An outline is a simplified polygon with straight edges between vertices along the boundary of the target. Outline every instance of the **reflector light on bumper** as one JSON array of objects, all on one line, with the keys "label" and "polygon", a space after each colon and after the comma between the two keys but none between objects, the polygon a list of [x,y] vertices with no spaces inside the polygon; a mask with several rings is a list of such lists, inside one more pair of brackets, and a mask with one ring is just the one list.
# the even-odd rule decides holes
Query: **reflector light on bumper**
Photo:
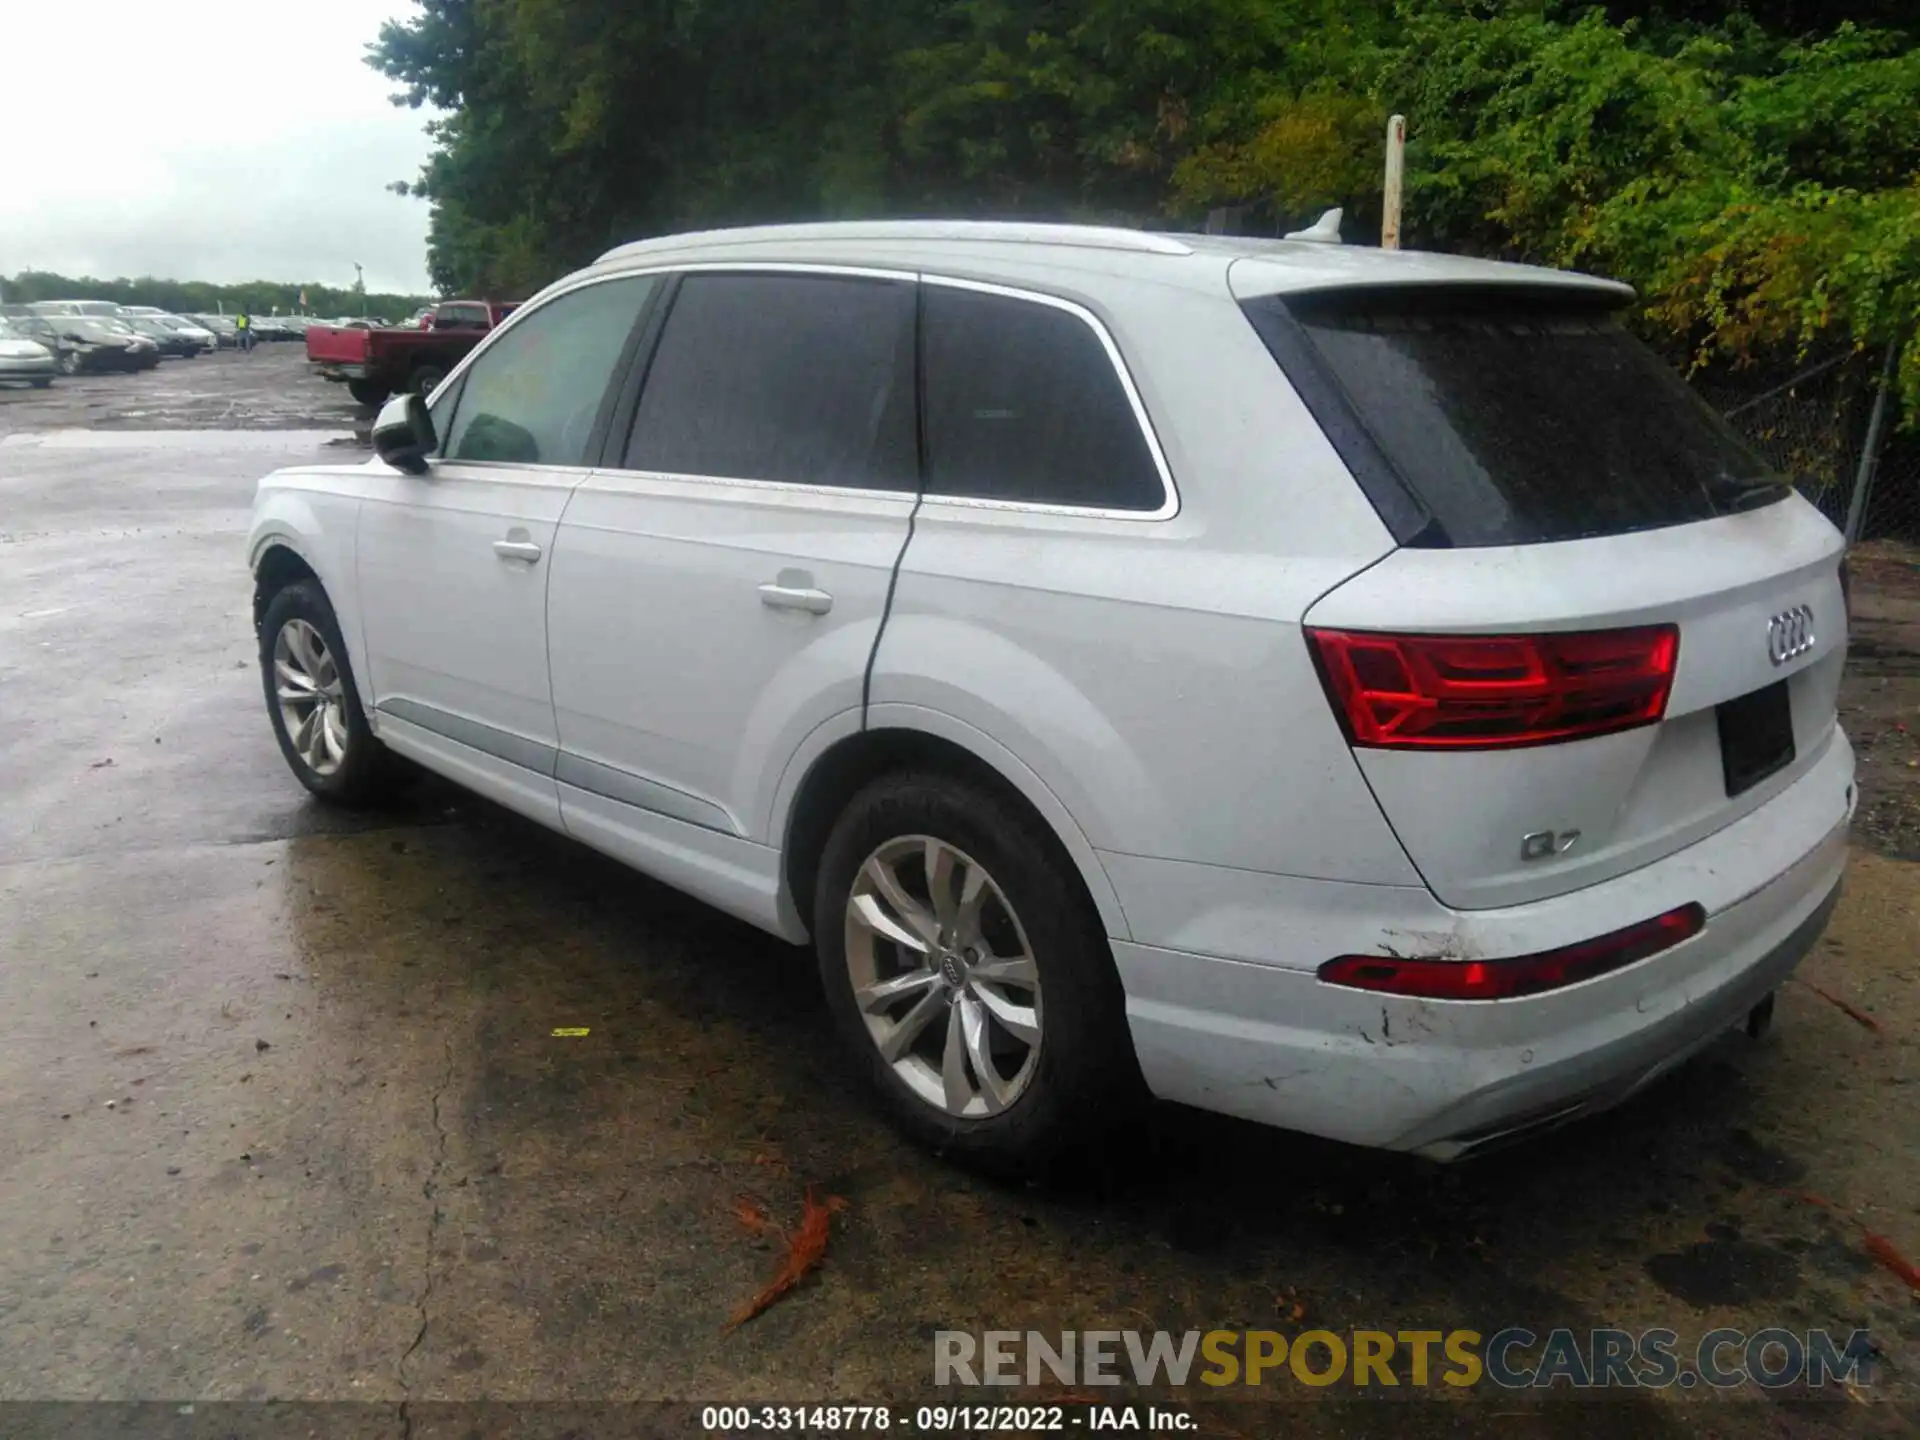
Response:
[{"label": "reflector light on bumper", "polygon": [[1702,906],[1691,902],[1654,918],[1595,939],[1532,955],[1491,960],[1465,960],[1348,955],[1324,963],[1317,972],[1322,981],[1347,987],[1419,998],[1453,1000],[1497,1000],[1532,995],[1569,986],[1625,967],[1673,947],[1703,930],[1706,916]]}]

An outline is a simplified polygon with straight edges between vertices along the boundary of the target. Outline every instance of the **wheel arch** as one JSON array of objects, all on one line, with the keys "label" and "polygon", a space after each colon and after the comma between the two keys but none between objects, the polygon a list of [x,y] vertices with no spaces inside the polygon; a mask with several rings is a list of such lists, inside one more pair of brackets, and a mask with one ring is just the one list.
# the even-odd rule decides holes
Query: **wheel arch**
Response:
[{"label": "wheel arch", "polygon": [[1010,801],[1035,822],[1039,833],[1055,842],[1080,878],[1108,936],[1127,940],[1132,935],[1115,891],[1093,847],[1065,807],[1032,770],[992,738],[951,717],[911,706],[890,705],[873,709],[888,712],[877,723],[830,741],[783,790],[771,830],[781,844],[781,908],[790,911],[807,934],[812,932],[812,905],[820,858],[833,825],[855,793],[880,775],[911,768],[932,769],[982,786]]},{"label": "wheel arch", "polygon": [[288,585],[303,579],[313,579],[325,589],[325,583],[304,556],[285,537],[269,536],[257,548],[252,567],[255,579],[252,612],[256,632],[273,597]]}]

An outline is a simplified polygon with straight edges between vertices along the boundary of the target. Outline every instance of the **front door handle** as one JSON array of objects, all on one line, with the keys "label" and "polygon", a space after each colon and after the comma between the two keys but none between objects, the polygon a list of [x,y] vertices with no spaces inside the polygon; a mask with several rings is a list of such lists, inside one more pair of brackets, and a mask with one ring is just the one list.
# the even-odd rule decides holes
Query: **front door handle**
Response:
[{"label": "front door handle", "polygon": [[530,541],[509,539],[493,541],[493,549],[497,556],[505,560],[523,561],[530,564],[537,563],[542,555],[542,549],[538,544]]},{"label": "front door handle", "polygon": [[796,575],[790,572],[783,572],[778,581],[763,584],[758,587],[762,603],[770,608],[803,611],[816,615],[824,615],[830,611],[833,602],[831,594],[811,585],[811,577],[803,573]]}]

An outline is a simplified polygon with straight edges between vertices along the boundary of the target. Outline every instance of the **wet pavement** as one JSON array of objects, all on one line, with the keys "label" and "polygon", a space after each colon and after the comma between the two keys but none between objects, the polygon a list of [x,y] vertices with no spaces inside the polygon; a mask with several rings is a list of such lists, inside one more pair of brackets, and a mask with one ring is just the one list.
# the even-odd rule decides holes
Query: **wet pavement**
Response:
[{"label": "wet pavement", "polygon": [[[435,1400],[904,1399],[929,1395],[935,1330],[1026,1330],[1673,1328],[1689,1341],[1715,1326],[1869,1329],[1884,1358],[1883,1383],[1867,1395],[1668,1392],[1602,1403],[1558,1391],[1437,1393],[1395,1403],[1287,1384],[1215,1412],[1213,1434],[1472,1434],[1497,1420],[1560,1436],[1911,1434],[1920,1354],[1920,1305],[1865,1239],[1920,1257],[1920,870],[1890,855],[1856,851],[1845,901],[1801,975],[1870,1024],[1800,982],[1785,987],[1774,1031],[1758,1043],[1734,1034],[1632,1106],[1541,1142],[1452,1170],[1366,1154],[1169,1108],[1154,1113],[1110,1171],[1053,1192],[990,1183],[907,1148],[885,1127],[837,1057],[807,957],[511,816],[424,780],[403,808],[368,819],[318,810],[285,772],[261,710],[242,545],[253,479],[276,464],[361,455],[329,442],[353,417],[285,355],[267,354],[288,390],[267,407],[290,422],[215,432],[210,412],[257,417],[244,356],[194,362],[79,397],[0,392],[0,1285],[0,1399],[294,1399],[380,1402],[372,1433],[403,1434]],[[791,1225],[807,1189],[846,1198],[818,1274],[749,1325],[724,1326],[780,1259],[734,1215],[743,1194]],[[125,426],[137,385],[187,385],[170,435]],[[204,380],[234,370],[237,410]]]},{"label": "wet pavement", "polygon": [[342,385],[329,383],[308,374],[304,345],[296,342],[260,343],[251,353],[223,350],[188,360],[168,360],[151,370],[134,374],[101,374],[59,378],[47,391],[0,381],[0,435],[74,427],[136,431],[161,429],[262,430],[350,429],[359,411]]}]

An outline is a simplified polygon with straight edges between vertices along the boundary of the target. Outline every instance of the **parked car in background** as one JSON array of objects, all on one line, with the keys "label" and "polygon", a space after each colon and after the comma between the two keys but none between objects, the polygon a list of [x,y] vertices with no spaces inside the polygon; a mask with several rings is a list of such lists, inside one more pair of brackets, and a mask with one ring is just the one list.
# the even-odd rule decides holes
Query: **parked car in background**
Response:
[{"label": "parked car in background", "polygon": [[40,315],[76,315],[117,316],[122,308],[114,302],[91,300],[56,300],[52,301],[31,302],[28,307],[29,312]]},{"label": "parked car in background", "polygon": [[51,314],[12,321],[25,335],[55,351],[59,372],[68,375],[109,371],[134,371],[154,368],[162,358],[158,346],[113,316]]},{"label": "parked car in background", "polygon": [[162,318],[154,315],[129,313],[118,317],[133,332],[153,342],[164,358],[197,358],[204,348],[200,341],[165,324]]},{"label": "parked car in background", "polygon": [[190,339],[203,351],[211,351],[218,348],[218,338],[213,332],[182,317],[166,313],[160,313],[152,317],[157,323]]},{"label": "parked car in background", "polygon": [[16,322],[0,316],[0,381],[21,381],[38,388],[47,388],[58,370],[56,353],[23,331],[13,327]]},{"label": "parked car in background", "polygon": [[185,317],[213,334],[220,348],[236,348],[239,342],[238,331],[230,318],[215,314],[195,313]]},{"label": "parked car in background", "polygon": [[516,308],[513,303],[474,300],[445,302],[434,307],[430,327],[339,325],[309,329],[306,337],[309,362],[314,370],[328,380],[345,383],[356,402],[372,406],[401,391],[429,394],[455,365]]}]

